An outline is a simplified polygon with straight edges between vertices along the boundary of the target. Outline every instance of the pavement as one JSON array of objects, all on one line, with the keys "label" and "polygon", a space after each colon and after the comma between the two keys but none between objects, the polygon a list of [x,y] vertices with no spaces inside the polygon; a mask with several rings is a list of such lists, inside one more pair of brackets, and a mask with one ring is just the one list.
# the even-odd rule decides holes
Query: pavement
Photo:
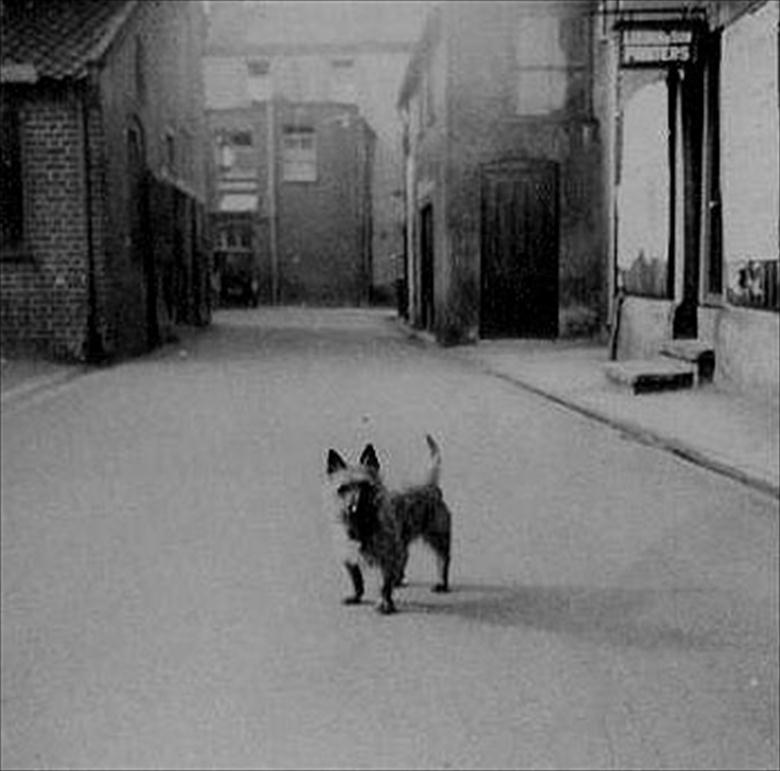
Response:
[{"label": "pavement", "polygon": [[24,358],[20,359],[9,359],[3,358],[0,362],[0,406],[54,387],[74,378],[88,370],[83,365],[75,364],[63,364],[41,359]]},{"label": "pavement", "polygon": [[[692,389],[635,395],[630,390],[608,381],[603,370],[609,359],[606,346],[589,341],[555,340],[483,340],[474,345],[446,349],[449,354],[471,363],[484,371],[600,422],[607,424],[643,443],[659,446],[694,463],[780,498],[780,402],[761,401],[709,384]],[[0,371],[0,405],[5,405],[57,386],[93,369],[83,365],[66,365],[46,361],[3,359]],[[416,330],[399,320],[399,325],[408,338],[439,348],[430,334]],[[165,346],[154,355],[174,355],[179,350],[187,350],[186,333],[179,344]]]},{"label": "pavement", "polygon": [[[609,360],[607,346],[589,341],[553,340],[509,340],[481,341],[476,344],[448,349],[453,355],[471,362],[485,371],[619,430],[644,443],[659,446],[696,464],[725,475],[764,492],[780,498],[780,402],[750,398],[710,383],[691,389],[641,394],[637,395],[607,379],[604,370]],[[430,345],[436,345],[432,336],[402,324],[408,337]]]}]

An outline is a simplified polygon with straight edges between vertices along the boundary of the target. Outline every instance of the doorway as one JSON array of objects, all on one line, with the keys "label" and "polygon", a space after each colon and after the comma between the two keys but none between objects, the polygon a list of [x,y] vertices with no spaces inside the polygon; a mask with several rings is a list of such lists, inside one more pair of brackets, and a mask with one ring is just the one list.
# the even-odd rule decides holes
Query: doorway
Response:
[{"label": "doorway", "polygon": [[555,338],[558,333],[558,282],[559,248],[558,174],[557,163],[532,161],[505,163],[483,169],[482,202],[482,218],[480,336],[485,337],[524,337]]},{"label": "doorway", "polygon": [[421,273],[420,279],[421,301],[421,324],[424,329],[432,330],[434,323],[434,255],[433,230],[433,204],[427,204],[421,209],[420,218],[420,247],[421,263],[420,267]]},{"label": "doorway", "polygon": [[157,310],[157,277],[153,251],[149,236],[150,232],[150,192],[149,175],[146,168],[143,133],[140,125],[132,125],[128,131],[128,159],[129,231],[134,264],[142,266],[145,304],[145,321],[146,345],[150,350],[160,343],[160,334]]}]

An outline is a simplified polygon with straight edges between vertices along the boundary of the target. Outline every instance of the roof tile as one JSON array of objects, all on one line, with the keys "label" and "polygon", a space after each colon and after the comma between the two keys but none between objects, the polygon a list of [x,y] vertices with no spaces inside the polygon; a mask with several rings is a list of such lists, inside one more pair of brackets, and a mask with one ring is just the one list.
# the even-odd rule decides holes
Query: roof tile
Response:
[{"label": "roof tile", "polygon": [[79,78],[85,74],[86,65],[102,53],[124,22],[135,3],[125,0],[44,0],[40,2],[14,5],[6,4],[0,32],[0,48],[3,65],[16,64],[32,64],[40,78]]}]

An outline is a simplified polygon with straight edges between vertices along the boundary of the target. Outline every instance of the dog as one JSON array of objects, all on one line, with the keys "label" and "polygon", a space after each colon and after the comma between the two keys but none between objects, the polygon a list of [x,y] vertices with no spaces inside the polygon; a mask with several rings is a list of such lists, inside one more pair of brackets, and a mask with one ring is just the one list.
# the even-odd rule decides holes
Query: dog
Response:
[{"label": "dog", "polygon": [[449,573],[451,550],[451,513],[444,500],[439,484],[441,456],[438,446],[430,435],[425,435],[431,457],[431,465],[424,483],[399,491],[389,491],[382,481],[379,462],[373,444],[366,444],[357,465],[349,465],[336,450],[330,449],[327,456],[328,499],[339,548],[339,555],[352,581],[353,594],[344,599],[345,604],[359,604],[365,592],[361,565],[378,568],[381,574],[381,600],[376,608],[387,615],[396,611],[393,595],[394,589],[403,584],[410,545],[419,538],[428,544],[438,557],[439,580],[432,589],[437,592],[449,591]]}]

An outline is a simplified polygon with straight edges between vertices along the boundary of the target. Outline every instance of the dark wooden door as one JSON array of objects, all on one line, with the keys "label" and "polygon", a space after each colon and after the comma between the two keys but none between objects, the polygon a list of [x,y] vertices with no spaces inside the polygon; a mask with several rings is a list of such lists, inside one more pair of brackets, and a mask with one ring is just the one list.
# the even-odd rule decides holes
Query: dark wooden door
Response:
[{"label": "dark wooden door", "polygon": [[421,318],[422,326],[426,329],[432,329],[434,322],[434,255],[433,232],[433,207],[429,204],[421,209],[420,234],[421,276],[420,284],[421,292]]},{"label": "dark wooden door", "polygon": [[480,333],[482,337],[556,337],[558,333],[558,184],[557,165],[550,163],[514,163],[485,169],[483,175],[481,293]]},{"label": "dark wooden door", "polygon": [[153,250],[150,235],[151,218],[150,213],[150,190],[149,175],[146,168],[144,142],[140,127],[133,126],[128,133],[129,216],[129,227],[134,263],[142,266],[144,289],[146,340],[148,348],[154,348],[160,341],[159,323],[157,313],[157,278]]}]

